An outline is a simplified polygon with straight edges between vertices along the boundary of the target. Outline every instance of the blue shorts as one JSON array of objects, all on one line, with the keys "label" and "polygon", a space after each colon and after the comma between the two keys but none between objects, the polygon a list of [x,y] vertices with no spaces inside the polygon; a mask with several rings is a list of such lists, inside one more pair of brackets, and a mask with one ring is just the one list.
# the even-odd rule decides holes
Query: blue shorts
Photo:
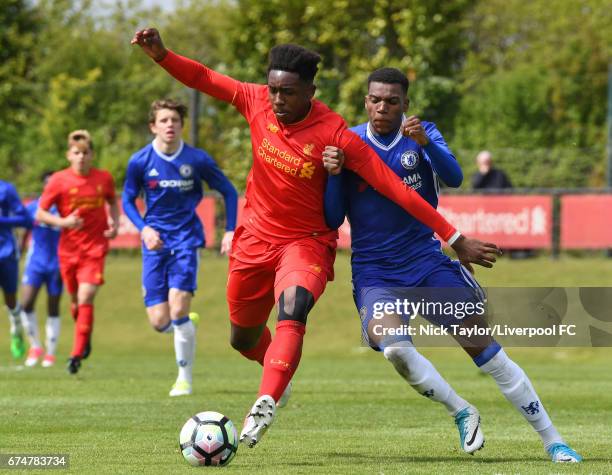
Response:
[{"label": "blue shorts", "polygon": [[18,283],[18,267],[19,269],[18,260],[14,257],[8,257],[10,258],[0,259],[0,286],[6,294],[16,294]]},{"label": "blue shorts", "polygon": [[168,291],[172,288],[193,293],[197,287],[197,277],[199,265],[199,248],[194,248],[169,251],[163,251],[155,253],[143,253],[142,281],[143,293],[145,306],[148,307],[168,301]]},{"label": "blue shorts", "polygon": [[[445,263],[438,265],[419,282],[413,282],[411,275],[396,275],[391,279],[383,276],[378,279],[374,276],[370,275],[360,280],[358,275],[354,282],[353,296],[360,316],[363,341],[377,351],[381,349],[369,340],[368,331],[372,321],[384,318],[384,314],[393,314],[393,327],[406,328],[410,325],[412,314],[417,313],[430,322],[439,326],[448,327],[452,324],[460,324],[462,319],[476,314],[483,306],[486,299],[484,291],[473,277],[459,262],[448,259]],[[411,336],[408,333],[383,337],[384,347],[400,341],[412,341]],[[422,307],[415,313],[414,307],[406,306],[405,302],[411,302]]]},{"label": "blue shorts", "polygon": [[54,269],[45,269],[31,261],[27,263],[22,279],[22,285],[29,285],[35,288],[40,288],[44,283],[46,286],[48,295],[53,296],[61,295],[63,290],[63,285],[59,266]]}]

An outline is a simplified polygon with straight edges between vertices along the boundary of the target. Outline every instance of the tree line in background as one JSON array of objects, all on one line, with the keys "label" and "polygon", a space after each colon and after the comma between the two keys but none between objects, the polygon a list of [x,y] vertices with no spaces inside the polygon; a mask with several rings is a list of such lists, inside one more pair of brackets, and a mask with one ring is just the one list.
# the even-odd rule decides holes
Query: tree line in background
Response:
[{"label": "tree line in background", "polygon": [[[157,26],[169,48],[244,81],[264,82],[268,49],[281,42],[294,42],[316,50],[324,57],[317,81],[318,97],[340,112],[351,126],[366,120],[363,101],[368,73],[377,67],[394,66],[406,72],[410,80],[410,112],[438,124],[468,176],[474,169],[474,156],[480,148],[492,150],[497,165],[507,171],[516,187],[575,187],[604,185],[608,65],[612,57],[612,15],[608,0],[427,0],[381,0],[366,2],[359,0],[232,0],[184,0],[171,13],[145,9],[135,0],[103,4],[86,0],[0,0],[0,177],[16,183],[23,192],[39,191],[41,172],[65,167],[66,134],[73,129],[86,128],[93,134],[98,166],[109,169],[121,184],[129,156],[151,140],[147,123],[148,106],[155,98],[172,97],[188,102],[189,92],[128,43],[137,27]],[[200,115],[200,146],[208,150],[242,191],[251,159],[249,134],[245,121],[232,107],[202,96]]]}]

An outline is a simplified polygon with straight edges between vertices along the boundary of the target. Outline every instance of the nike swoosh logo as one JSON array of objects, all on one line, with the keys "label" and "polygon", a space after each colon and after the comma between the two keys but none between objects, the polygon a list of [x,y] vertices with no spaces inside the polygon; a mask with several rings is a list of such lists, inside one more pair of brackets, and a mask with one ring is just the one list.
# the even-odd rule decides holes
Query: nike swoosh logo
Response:
[{"label": "nike swoosh logo", "polygon": [[[467,444],[468,446],[472,445],[476,437],[476,436],[478,429],[478,425],[473,432],[473,433],[470,440],[469,440]],[[479,422],[480,424],[480,420],[479,418]]]}]

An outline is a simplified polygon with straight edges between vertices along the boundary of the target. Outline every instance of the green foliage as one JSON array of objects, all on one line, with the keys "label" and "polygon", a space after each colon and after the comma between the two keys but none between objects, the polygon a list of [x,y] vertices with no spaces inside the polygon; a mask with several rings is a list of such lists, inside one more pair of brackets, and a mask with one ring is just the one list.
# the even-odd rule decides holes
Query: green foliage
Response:
[{"label": "green foliage", "polygon": [[[65,139],[70,129],[87,128],[94,135],[98,165],[110,169],[118,183],[122,182],[128,157],[151,139],[146,121],[148,108],[153,99],[168,96],[188,102],[191,94],[128,42],[135,30],[145,25],[159,27],[167,47],[244,81],[265,82],[267,51],[278,42],[295,42],[318,51],[324,59],[317,79],[318,97],[340,112],[350,125],[366,120],[363,102],[367,75],[375,68],[394,65],[410,77],[410,112],[437,123],[469,175],[475,153],[484,147],[493,151],[497,164],[507,169],[517,186],[574,186],[601,185],[604,176],[607,69],[612,55],[612,32],[608,2],[601,0],[559,1],[552,9],[549,1],[495,0],[379,0],[371,3],[356,0],[180,1],[174,12],[163,13],[158,9],[145,10],[139,0],[130,0],[96,8],[93,1],[61,0],[0,0],[0,177],[16,182],[24,192],[38,191],[40,170],[65,166]],[[230,106],[202,96],[198,144],[212,154],[241,190],[251,163],[250,136],[245,120]]]},{"label": "green foliage", "polygon": [[608,3],[599,0],[565,1],[556,2],[553,9],[549,1],[492,0],[479,3],[469,16],[470,43],[462,72],[460,108],[456,116],[452,143],[458,148],[491,149],[511,174],[514,182],[527,186],[593,186],[602,184],[605,137],[607,73],[612,51],[612,30]]},{"label": "green foliage", "polygon": [[35,36],[40,29],[41,21],[37,9],[30,7],[26,0],[0,0],[0,112],[0,178],[11,179],[23,169],[20,158],[18,143],[20,139],[21,131],[29,121],[29,110],[31,102],[29,95],[28,82],[32,80],[32,65],[35,41]]}]

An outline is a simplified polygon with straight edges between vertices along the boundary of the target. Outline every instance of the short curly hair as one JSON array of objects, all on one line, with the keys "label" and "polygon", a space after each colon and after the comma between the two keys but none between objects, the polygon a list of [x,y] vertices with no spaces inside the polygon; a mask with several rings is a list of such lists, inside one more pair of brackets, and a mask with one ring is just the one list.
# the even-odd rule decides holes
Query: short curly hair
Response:
[{"label": "short curly hair", "polygon": [[312,82],[318,70],[318,63],[322,60],[320,55],[301,46],[294,44],[283,44],[273,47],[269,53],[268,74],[271,70],[279,70],[297,73],[302,80],[308,82]]},{"label": "short curly hair", "polygon": [[377,82],[387,84],[400,84],[404,93],[407,94],[409,87],[409,81],[406,75],[396,68],[391,68],[387,67],[385,68],[381,68],[374,71],[369,75],[368,80],[368,88],[371,82]]}]

